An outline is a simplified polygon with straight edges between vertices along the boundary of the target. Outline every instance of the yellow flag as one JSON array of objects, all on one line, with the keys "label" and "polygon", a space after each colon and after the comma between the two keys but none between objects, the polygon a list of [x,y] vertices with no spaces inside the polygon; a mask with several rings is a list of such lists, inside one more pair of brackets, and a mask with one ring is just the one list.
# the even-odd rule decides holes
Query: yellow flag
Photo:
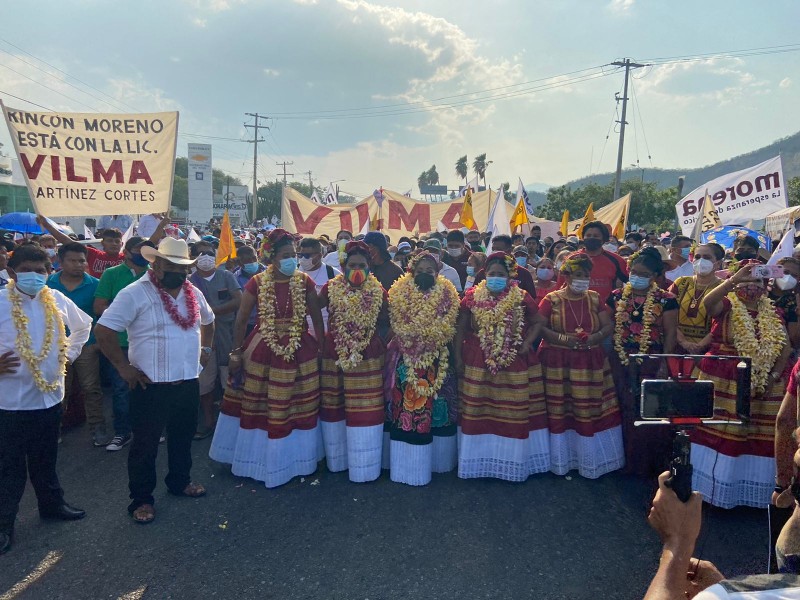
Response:
[{"label": "yellow flag", "polygon": [[513,234],[516,230],[516,228],[529,223],[529,221],[523,199],[521,197],[510,220],[510,228]]},{"label": "yellow flag", "polygon": [[625,236],[626,230],[626,223],[627,211],[623,210],[622,214],[616,224],[614,225],[612,234],[619,240],[623,240]]},{"label": "yellow flag", "polygon": [[471,188],[467,188],[460,220],[461,224],[471,230],[476,228],[476,223],[474,220],[473,214],[472,193]]},{"label": "yellow flag", "polygon": [[692,233],[690,237],[701,244],[701,234],[722,225],[717,211],[714,206],[707,189],[700,213],[695,223]]},{"label": "yellow flag", "polygon": [[560,225],[559,234],[563,237],[567,237],[568,230],[569,224],[569,216],[570,218],[569,210],[565,210],[562,216],[561,227]]},{"label": "yellow flag", "polygon": [[593,209],[593,203],[590,203],[582,220],[577,233],[578,238],[582,240],[583,227],[588,223],[595,220],[595,217]]},{"label": "yellow flag", "polygon": [[236,258],[236,248],[234,243],[234,239],[227,209],[224,214],[221,230],[219,244],[216,256],[216,265],[218,266],[224,263],[230,258]]}]

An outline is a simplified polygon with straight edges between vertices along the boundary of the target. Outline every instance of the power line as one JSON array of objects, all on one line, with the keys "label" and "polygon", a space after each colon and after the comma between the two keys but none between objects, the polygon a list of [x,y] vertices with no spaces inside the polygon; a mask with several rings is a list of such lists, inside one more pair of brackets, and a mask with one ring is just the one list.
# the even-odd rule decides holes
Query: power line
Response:
[{"label": "power line", "polygon": [[95,108],[85,103],[71,97],[56,89],[46,85],[12,68],[7,65],[0,63],[1,66],[26,79],[48,90],[60,95],[69,100],[87,108],[95,112],[100,112]]}]

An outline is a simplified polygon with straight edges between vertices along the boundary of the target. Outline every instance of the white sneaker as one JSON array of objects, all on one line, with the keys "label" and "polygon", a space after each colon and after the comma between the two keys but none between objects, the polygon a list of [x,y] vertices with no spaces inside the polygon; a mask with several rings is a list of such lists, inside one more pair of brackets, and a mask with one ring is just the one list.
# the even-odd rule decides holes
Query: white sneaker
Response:
[{"label": "white sneaker", "polygon": [[129,434],[125,436],[116,435],[106,447],[107,451],[115,452],[120,450],[130,443],[133,435]]}]

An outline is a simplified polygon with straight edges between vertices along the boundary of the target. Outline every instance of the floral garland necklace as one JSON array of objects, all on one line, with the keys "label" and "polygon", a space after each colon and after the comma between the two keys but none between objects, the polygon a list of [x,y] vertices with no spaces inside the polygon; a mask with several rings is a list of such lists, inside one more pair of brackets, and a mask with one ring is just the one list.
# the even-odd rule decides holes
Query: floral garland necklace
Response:
[{"label": "floral garland necklace", "polygon": [[377,321],[383,302],[383,288],[373,275],[369,275],[362,285],[356,288],[347,283],[341,273],[328,283],[331,329],[338,358],[336,364],[346,372],[356,367],[363,359],[363,353],[375,332]]},{"label": "floral garland necklace", "polygon": [[522,341],[523,309],[522,301],[523,295],[516,282],[512,282],[503,293],[495,297],[491,295],[484,281],[475,287],[467,305],[471,310],[477,325],[477,334],[488,370],[494,375],[500,370],[511,364],[515,359]]},{"label": "floral garland necklace", "polygon": [[[621,297],[616,306],[614,338],[614,346],[622,364],[626,366],[630,363],[623,344],[623,335],[626,312],[628,312],[629,299],[631,304],[635,304],[631,297],[633,289],[630,283],[626,283],[623,288]],[[656,299],[656,293],[659,287],[654,283],[650,284],[644,304],[638,307],[634,306],[634,314],[641,312],[643,316],[642,321],[643,328],[639,335],[639,354],[646,354],[651,346],[650,333],[651,329],[656,319],[653,309]]]},{"label": "floral garland necklace", "polygon": [[787,341],[783,326],[775,311],[774,303],[765,294],[759,299],[757,307],[758,315],[753,319],[743,302],[736,296],[735,292],[730,292],[727,297],[731,303],[731,330],[734,343],[739,355],[751,358],[752,365],[751,388],[758,394],[764,393],[767,388],[769,374]]},{"label": "floral garland necklace", "polygon": [[200,312],[199,305],[195,296],[194,287],[190,282],[186,281],[182,284],[187,315],[186,317],[182,316],[178,310],[177,305],[173,298],[166,290],[152,271],[148,273],[151,282],[158,292],[160,299],[165,310],[169,315],[173,322],[177,324],[182,330],[189,330],[195,326],[200,317]]},{"label": "floral garland necklace", "polygon": [[277,299],[275,291],[274,266],[271,265],[263,272],[253,277],[258,277],[258,304],[259,330],[264,340],[272,352],[288,362],[293,359],[296,351],[300,346],[302,334],[305,328],[306,303],[304,274],[296,270],[289,281],[289,297],[293,310],[289,327],[287,343],[282,344],[276,330],[276,307]]},{"label": "floral garland necklace", "polygon": [[391,325],[399,344],[404,361],[411,369],[427,371],[438,360],[436,379],[432,382],[412,376],[406,384],[411,386],[418,395],[425,397],[434,397],[442,387],[449,365],[447,344],[454,338],[459,307],[458,293],[452,283],[441,277],[437,277],[434,287],[426,292],[421,292],[414,283],[413,274],[407,273],[393,284],[389,292],[389,304]]},{"label": "floral garland necklace", "polygon": [[[48,287],[42,288],[39,297],[43,305],[45,314],[45,335],[41,350],[38,354],[33,352],[33,344],[27,328],[29,321],[22,308],[22,295],[16,290],[16,281],[8,281],[8,296],[12,306],[11,313],[13,322],[17,330],[16,347],[18,353],[30,371],[37,389],[44,393],[51,393],[59,389],[63,382],[66,371],[68,341],[64,324],[53,294]],[[51,382],[46,381],[39,366],[52,349],[54,330],[58,330],[59,334],[58,342],[58,370],[55,379]]]}]

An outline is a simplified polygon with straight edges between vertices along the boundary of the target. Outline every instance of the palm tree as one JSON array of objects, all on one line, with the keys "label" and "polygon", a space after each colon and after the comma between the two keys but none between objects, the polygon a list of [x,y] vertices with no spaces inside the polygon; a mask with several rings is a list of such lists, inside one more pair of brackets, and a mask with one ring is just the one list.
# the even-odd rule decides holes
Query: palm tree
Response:
[{"label": "palm tree", "polygon": [[487,164],[486,159],[486,153],[484,153],[479,155],[474,159],[473,164],[473,169],[475,173],[479,179],[483,179],[485,188],[485,173]]},{"label": "palm tree", "polygon": [[457,160],[455,164],[455,171],[459,178],[464,178],[465,184],[467,183],[468,167],[468,162],[467,155],[464,155]]},{"label": "palm tree", "polygon": [[438,185],[439,181],[439,176],[434,163],[428,171],[427,170],[428,182],[429,185]]},{"label": "palm tree", "polygon": [[423,171],[418,177],[418,185],[421,194],[423,186],[427,185],[428,184],[428,180],[429,172],[427,171]]}]

